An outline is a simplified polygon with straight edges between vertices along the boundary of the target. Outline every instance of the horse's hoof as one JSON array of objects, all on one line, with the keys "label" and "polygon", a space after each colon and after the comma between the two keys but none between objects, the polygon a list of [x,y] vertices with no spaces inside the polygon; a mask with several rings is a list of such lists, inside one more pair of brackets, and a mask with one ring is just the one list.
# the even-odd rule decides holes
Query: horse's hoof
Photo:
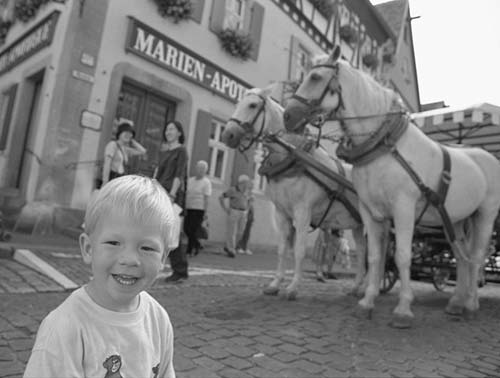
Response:
[{"label": "horse's hoof", "polygon": [[478,317],[478,310],[472,310],[465,308],[464,308],[463,312],[463,316],[465,320],[469,321],[476,320]]},{"label": "horse's hoof", "polygon": [[354,316],[359,319],[366,319],[371,320],[373,316],[373,308],[368,308],[362,307],[358,305],[355,310]]},{"label": "horse's hoof", "polygon": [[278,294],[279,290],[279,288],[271,287],[267,287],[263,290],[263,294],[268,295],[274,295],[274,296]]},{"label": "horse's hoof", "polygon": [[285,294],[285,298],[289,301],[293,301],[297,299],[297,291],[286,291]]},{"label": "horse's hoof", "polygon": [[450,315],[457,316],[462,316],[464,309],[464,307],[459,305],[453,304],[448,304],[445,309],[445,313]]},{"label": "horse's hoof", "polygon": [[391,321],[390,320],[389,325],[393,328],[401,329],[405,329],[412,328],[413,324],[413,317],[409,315],[406,315],[394,314]]}]

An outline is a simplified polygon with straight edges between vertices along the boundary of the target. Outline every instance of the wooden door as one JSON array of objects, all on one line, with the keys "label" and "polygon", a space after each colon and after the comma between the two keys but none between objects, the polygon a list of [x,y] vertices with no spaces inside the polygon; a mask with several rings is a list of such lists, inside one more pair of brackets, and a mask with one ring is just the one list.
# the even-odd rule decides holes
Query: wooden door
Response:
[{"label": "wooden door", "polygon": [[175,119],[175,103],[152,92],[145,89],[139,88],[125,82],[121,89],[122,97],[117,114],[118,119],[120,117],[132,120],[136,131],[136,139],[146,148],[147,152],[145,156],[131,158],[129,164],[130,173],[146,175],[152,177],[154,170],[158,164],[159,152],[160,146],[162,142],[162,134],[164,126],[167,120]]}]

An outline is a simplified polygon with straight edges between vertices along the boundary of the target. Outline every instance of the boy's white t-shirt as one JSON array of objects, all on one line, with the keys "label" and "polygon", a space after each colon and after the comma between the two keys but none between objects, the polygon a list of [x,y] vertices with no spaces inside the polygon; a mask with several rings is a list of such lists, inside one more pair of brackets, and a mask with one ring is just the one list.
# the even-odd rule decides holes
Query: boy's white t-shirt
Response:
[{"label": "boy's white t-shirt", "polygon": [[127,313],[110,311],[96,304],[82,287],[73,292],[66,300],[45,318],[39,328],[34,346],[23,377],[43,378],[72,377],[175,377],[173,365],[173,329],[167,312],[155,299],[145,292],[140,292],[140,303],[137,310]]},{"label": "boy's white t-shirt", "polygon": [[186,198],[186,209],[204,210],[204,196],[211,196],[212,192],[212,188],[210,180],[205,176],[201,179],[197,179],[194,175],[188,179],[187,185]]}]

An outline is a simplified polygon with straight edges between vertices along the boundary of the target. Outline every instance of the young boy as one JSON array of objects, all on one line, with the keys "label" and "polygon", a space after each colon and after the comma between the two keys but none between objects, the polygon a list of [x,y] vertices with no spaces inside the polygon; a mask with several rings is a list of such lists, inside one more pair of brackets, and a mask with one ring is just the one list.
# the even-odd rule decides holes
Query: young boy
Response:
[{"label": "young boy", "polygon": [[155,280],[170,250],[176,247],[178,242],[172,235],[178,235],[179,225],[174,213],[167,193],[156,181],[146,177],[128,175],[112,180],[94,194],[87,207],[85,218],[85,231],[80,237],[80,245],[84,263],[91,264],[93,277],[89,283],[73,292],[68,298],[45,318],[40,327],[23,377],[175,377],[173,365],[173,330],[167,313],[163,307],[145,291]]}]

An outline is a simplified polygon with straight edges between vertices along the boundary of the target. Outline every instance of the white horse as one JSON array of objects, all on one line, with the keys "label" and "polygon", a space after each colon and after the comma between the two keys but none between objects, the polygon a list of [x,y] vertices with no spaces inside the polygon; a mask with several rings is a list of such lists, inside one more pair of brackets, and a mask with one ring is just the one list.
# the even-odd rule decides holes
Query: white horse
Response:
[{"label": "white horse", "polygon": [[[448,314],[472,316],[479,310],[477,284],[479,269],[485,259],[494,221],[500,207],[500,162],[493,156],[480,148],[445,147],[429,138],[416,126],[410,123],[406,109],[395,92],[381,85],[368,75],[339,59],[340,51],[338,46],[323,63],[313,67],[288,103],[285,113],[285,125],[288,130],[301,131],[306,121],[324,121],[323,134],[340,133],[345,140],[341,150],[353,165],[353,183],[360,199],[360,211],[368,233],[369,259],[368,285],[364,297],[359,303],[362,309],[370,314],[379,291],[378,263],[381,256],[381,240],[390,220],[394,222],[396,241],[396,261],[401,281],[399,302],[393,313],[392,325],[396,327],[410,327],[414,316],[410,307],[413,297],[410,281],[411,247],[415,221],[419,218],[422,225],[442,225],[446,219],[437,209],[441,202],[446,210],[451,230],[448,234],[457,262],[457,286],[445,309]],[[446,154],[451,162],[451,173],[442,175],[446,164]],[[440,198],[446,201],[434,201],[438,206],[426,206],[427,198],[425,192],[432,201]],[[458,239],[452,241],[454,232]]]},{"label": "white horse", "polygon": [[[320,184],[308,174],[301,163],[296,161],[287,149],[278,143],[269,140],[264,142],[265,147],[272,152],[262,164],[269,169],[268,174],[267,194],[276,207],[275,218],[281,238],[278,248],[278,264],[275,278],[263,292],[272,296],[279,292],[279,287],[285,277],[285,259],[287,250],[294,251],[295,267],[293,279],[284,292],[287,299],[295,299],[302,274],[302,263],[305,256],[307,233],[312,223],[323,229],[351,229],[356,245],[358,264],[353,293],[359,293],[365,274],[366,241],[363,232],[363,227],[359,216],[357,220],[341,201],[332,197],[331,191]],[[232,148],[244,146],[245,139],[251,145],[263,136],[282,132],[283,140],[299,148],[304,144],[309,146],[311,155],[334,172],[344,171],[349,183],[351,179],[351,166],[330,157],[323,148],[313,147],[314,142],[302,136],[284,133],[283,108],[270,97],[271,87],[264,89],[256,88],[248,91],[244,98],[239,102],[222,135],[222,141]],[[356,212],[358,199],[353,191],[345,190],[343,195],[353,205]],[[332,190],[342,191],[338,184],[332,180],[326,181]]]}]

